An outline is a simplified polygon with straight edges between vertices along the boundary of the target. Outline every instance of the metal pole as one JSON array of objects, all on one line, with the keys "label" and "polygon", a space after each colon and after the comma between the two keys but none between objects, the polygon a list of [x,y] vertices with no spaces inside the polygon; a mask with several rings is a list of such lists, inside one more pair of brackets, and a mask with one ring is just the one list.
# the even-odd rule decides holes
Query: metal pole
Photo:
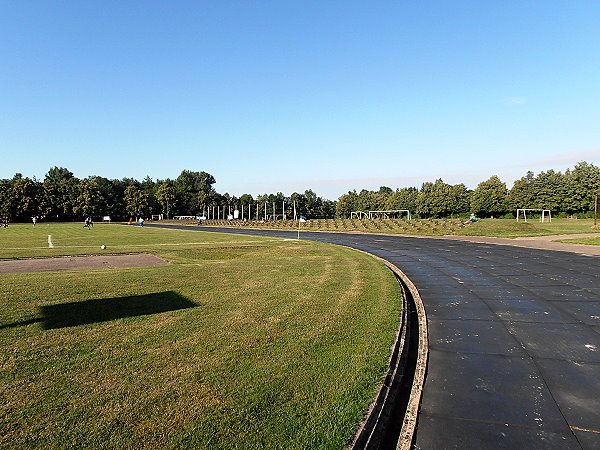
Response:
[{"label": "metal pole", "polygon": [[597,223],[598,215],[599,197],[598,194],[596,194],[595,199],[595,213],[594,224],[594,228],[596,228],[598,227]]}]

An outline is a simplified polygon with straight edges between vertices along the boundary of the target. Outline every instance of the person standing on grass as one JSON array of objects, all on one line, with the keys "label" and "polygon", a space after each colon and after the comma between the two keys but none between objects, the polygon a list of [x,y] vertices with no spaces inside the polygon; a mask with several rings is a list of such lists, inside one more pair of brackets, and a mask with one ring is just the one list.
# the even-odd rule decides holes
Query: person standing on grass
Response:
[{"label": "person standing on grass", "polygon": [[86,217],[84,225],[84,228],[88,228],[88,230],[91,229],[91,219],[88,215],[88,217]]},{"label": "person standing on grass", "polygon": [[141,216],[139,220],[139,224],[142,228],[144,225],[144,220]]},{"label": "person standing on grass", "polygon": [[37,217],[35,216],[32,217],[33,226],[35,227],[37,221]]}]

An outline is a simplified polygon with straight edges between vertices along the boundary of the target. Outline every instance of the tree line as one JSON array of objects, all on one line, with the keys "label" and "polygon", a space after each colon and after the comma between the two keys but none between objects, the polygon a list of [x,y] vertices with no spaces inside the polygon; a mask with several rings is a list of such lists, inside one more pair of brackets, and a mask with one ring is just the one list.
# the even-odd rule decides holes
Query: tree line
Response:
[{"label": "tree line", "polygon": [[[61,221],[81,220],[88,216],[95,218],[110,216],[112,220],[124,220],[161,214],[166,218],[182,215],[215,214],[215,217],[223,217],[226,207],[228,212],[245,204],[247,217],[250,204],[253,217],[272,217],[274,208],[277,215],[282,216],[284,204],[286,215],[292,216],[294,204],[297,212],[310,218],[319,217],[333,217],[335,213],[335,202],[319,197],[311,190],[286,196],[282,193],[253,196],[248,193],[238,197],[227,194],[219,194],[214,188],[215,178],[207,172],[184,170],[176,179],[154,180],[147,176],[142,182],[132,178],[112,179],[96,176],[80,179],[66,168],[52,167],[41,181],[18,173],[11,179],[0,179],[0,216],[7,216],[13,221],[29,221],[33,217],[40,217],[46,220]],[[216,216],[215,207],[219,212],[220,216]]]},{"label": "tree line", "polygon": [[366,211],[407,209],[420,217],[431,218],[462,216],[473,212],[481,217],[514,217],[517,208],[547,209],[558,215],[591,215],[594,209],[595,195],[600,194],[600,168],[586,162],[580,162],[572,169],[568,169],[563,173],[552,170],[543,171],[536,175],[530,171],[523,177],[515,181],[510,189],[495,175],[480,183],[474,190],[470,190],[463,184],[450,185],[439,179],[434,182],[424,182],[420,189],[412,187],[393,190],[384,186],[377,191],[363,190],[359,193],[352,191],[341,196],[337,201],[336,212],[338,216],[349,216],[352,211]]},{"label": "tree line", "polygon": [[251,213],[253,218],[292,216],[295,212],[310,218],[348,217],[354,211],[396,210],[405,209],[420,217],[431,218],[461,216],[472,212],[482,217],[501,217],[514,214],[517,208],[550,209],[555,215],[586,214],[594,210],[594,198],[600,191],[600,168],[586,162],[581,162],[563,173],[552,170],[544,171],[536,175],[530,171],[523,177],[515,181],[510,189],[495,175],[471,190],[463,184],[450,185],[440,179],[422,184],[421,188],[413,187],[393,189],[383,186],[377,191],[364,190],[347,192],[336,201],[324,199],[311,190],[286,196],[282,193],[257,195],[244,194],[239,197],[217,193],[214,187],[216,179],[208,172],[184,170],[176,179],[154,180],[147,176],[142,182],[132,178],[112,179],[96,176],[79,179],[66,168],[52,167],[42,181],[16,174],[12,179],[0,179],[0,216],[7,216],[14,221],[27,221],[35,216],[58,221],[80,220],[88,216],[96,217],[109,216],[115,221],[161,214],[166,218],[178,215],[209,215],[216,210],[223,214],[245,207],[245,218]]}]

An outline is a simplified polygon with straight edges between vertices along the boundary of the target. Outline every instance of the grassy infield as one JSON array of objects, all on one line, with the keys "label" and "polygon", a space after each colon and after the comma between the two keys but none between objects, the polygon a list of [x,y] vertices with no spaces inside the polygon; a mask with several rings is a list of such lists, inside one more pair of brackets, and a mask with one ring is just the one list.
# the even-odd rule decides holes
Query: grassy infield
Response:
[{"label": "grassy infield", "polygon": [[[148,251],[175,263],[158,267],[0,275],[0,447],[26,448],[45,447],[113,447],[270,448],[341,448],[351,437],[372,398],[383,373],[399,316],[400,298],[394,276],[373,258],[344,248],[310,242],[99,224],[91,232],[76,224],[52,225],[16,225],[0,230],[0,258],[102,253],[99,245],[106,244],[110,253]],[[158,301],[185,304],[191,307],[141,316],[140,304]],[[65,318],[74,326],[55,328],[45,324],[50,305],[59,305],[64,314],[85,316]],[[103,321],[102,301],[125,304],[126,317]],[[56,249],[47,249],[47,235],[51,233]],[[98,309],[81,311],[82,304]]]},{"label": "grassy infield", "polygon": [[[91,232],[77,224],[41,225],[16,225],[0,230],[0,258],[35,257],[101,253],[100,244],[109,245],[105,253],[149,252],[167,259],[175,264],[160,267],[0,275],[0,447],[137,447],[182,446],[198,448],[341,448],[353,434],[381,379],[398,319],[400,300],[394,278],[380,263],[360,253],[320,243],[98,224]],[[514,236],[590,232],[591,221],[555,221],[551,224],[497,221],[472,224],[460,234]],[[125,303],[129,309],[123,318],[102,321],[102,311],[92,311],[89,318],[73,317],[73,326],[58,328],[44,326],[42,313],[52,305],[60,305],[65,314],[83,314],[77,307],[90,300]],[[190,307],[152,314],[135,308],[158,299],[175,300]],[[47,235],[51,233],[56,249],[47,249]]]}]

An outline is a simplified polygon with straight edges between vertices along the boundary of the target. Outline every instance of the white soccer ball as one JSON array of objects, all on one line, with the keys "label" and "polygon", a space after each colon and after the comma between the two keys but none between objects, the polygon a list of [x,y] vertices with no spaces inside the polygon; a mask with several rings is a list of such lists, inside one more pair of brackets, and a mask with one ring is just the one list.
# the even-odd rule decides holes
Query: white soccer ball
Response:
[{"label": "white soccer ball", "polygon": [[104,249],[102,250],[106,249],[106,245],[101,245],[101,249]]}]

